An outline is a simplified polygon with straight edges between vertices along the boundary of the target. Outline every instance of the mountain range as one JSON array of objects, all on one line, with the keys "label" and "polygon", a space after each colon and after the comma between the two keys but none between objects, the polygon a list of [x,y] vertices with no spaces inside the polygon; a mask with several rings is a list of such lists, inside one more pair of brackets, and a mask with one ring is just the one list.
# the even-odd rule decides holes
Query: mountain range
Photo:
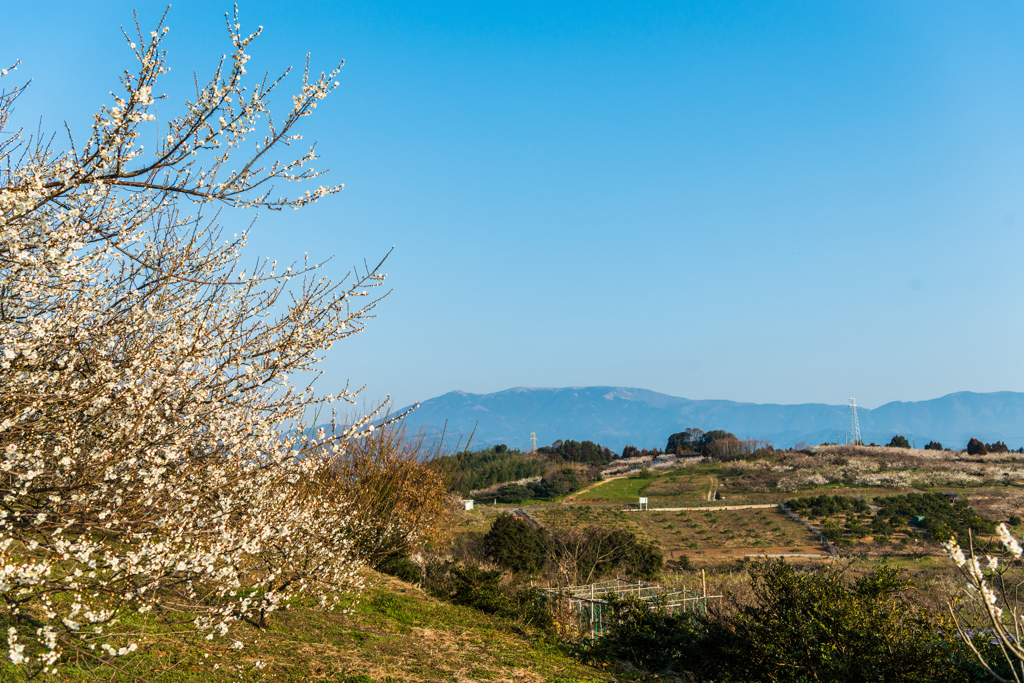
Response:
[{"label": "mountain range", "polygon": [[[607,387],[574,387],[566,388],[514,388],[484,395],[455,391],[425,401],[406,419],[410,429],[436,433],[445,430],[446,442],[467,441],[472,434],[473,449],[501,443],[524,450],[529,449],[531,432],[536,434],[538,447],[560,439],[591,440],[618,452],[627,445],[664,448],[669,435],[693,426],[708,431],[720,428],[740,436],[770,440],[776,447],[788,447],[801,442],[812,444],[847,440],[851,427],[850,406],[813,403],[791,405],[743,403],[724,400],[693,400],[635,388]],[[885,444],[898,433],[922,447],[931,439],[951,448],[963,448],[972,436],[986,442],[1003,441],[1013,450],[1024,445],[1024,392],[973,393],[957,392],[935,399],[913,402],[892,402],[873,409],[857,408],[863,442]]]}]

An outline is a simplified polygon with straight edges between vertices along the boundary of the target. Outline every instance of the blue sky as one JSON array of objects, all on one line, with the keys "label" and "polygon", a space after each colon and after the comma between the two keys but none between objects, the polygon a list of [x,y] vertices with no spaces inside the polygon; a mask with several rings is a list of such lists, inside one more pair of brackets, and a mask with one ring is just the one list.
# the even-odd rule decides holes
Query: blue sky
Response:
[{"label": "blue sky", "polygon": [[[318,72],[344,58],[340,88],[302,129],[346,191],[308,211],[262,216],[253,234],[250,253],[285,260],[335,254],[334,273],[395,248],[386,268],[393,291],[363,334],[335,347],[323,364],[325,393],[351,380],[371,403],[390,393],[400,405],[454,390],[489,392],[516,386],[614,385],[640,387],[686,397],[786,403],[843,403],[853,394],[861,405],[930,398],[954,391],[1024,390],[1021,256],[1024,244],[1024,7],[1013,3],[870,2],[656,3],[413,3],[241,2],[242,28],[265,25],[249,73],[301,65],[308,51]],[[131,60],[118,26],[131,24],[132,3],[43,2],[5,6],[0,62],[23,61],[18,73],[34,82],[19,104],[20,121],[34,128],[82,130]],[[164,91],[180,102],[193,69],[205,76],[229,46],[222,19],[230,4],[181,2],[168,12],[170,64]],[[163,5],[138,5],[144,29],[155,24]]]}]

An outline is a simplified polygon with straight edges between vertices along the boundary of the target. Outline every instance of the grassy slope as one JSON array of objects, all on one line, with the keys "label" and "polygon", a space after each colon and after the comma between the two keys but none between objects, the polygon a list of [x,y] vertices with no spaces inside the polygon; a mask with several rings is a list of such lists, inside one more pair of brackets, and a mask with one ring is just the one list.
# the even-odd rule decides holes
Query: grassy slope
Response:
[{"label": "grassy slope", "polygon": [[[204,645],[209,657],[167,644],[155,646],[126,668],[144,681],[328,681],[358,683],[410,681],[490,681],[512,683],[538,683],[542,681],[577,683],[620,680],[610,674],[582,665],[539,636],[471,609],[440,602],[409,585],[386,576],[371,574],[372,583],[350,615],[295,608],[274,615],[267,630],[258,632],[246,625],[238,635],[248,642],[243,650],[234,651],[227,649],[235,635]],[[131,680],[123,671],[84,672],[71,669],[56,678],[43,679],[64,681]],[[20,680],[9,661],[0,666],[0,680]],[[158,678],[152,670],[173,667]],[[257,660],[266,668],[256,669]]]}]

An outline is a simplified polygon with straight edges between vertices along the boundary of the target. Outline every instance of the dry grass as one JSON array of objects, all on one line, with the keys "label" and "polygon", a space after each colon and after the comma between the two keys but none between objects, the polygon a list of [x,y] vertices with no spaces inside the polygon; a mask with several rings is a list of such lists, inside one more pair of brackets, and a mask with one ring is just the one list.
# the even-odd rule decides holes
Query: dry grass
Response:
[{"label": "dry grass", "polygon": [[[371,681],[378,683],[457,681],[492,681],[496,683],[532,683],[542,681],[581,683],[623,680],[577,662],[547,640],[480,612],[439,602],[414,587],[389,577],[369,572],[371,585],[350,614],[323,612],[302,605],[275,615],[267,629],[248,635],[245,649],[230,650],[233,634],[192,653],[167,638],[138,662],[140,680],[177,682],[190,681]],[[71,668],[55,681],[129,680],[122,674],[107,670],[89,673]],[[0,665],[0,680],[15,680],[16,674],[9,665]],[[146,674],[147,665],[152,669],[172,667],[157,678]]]}]

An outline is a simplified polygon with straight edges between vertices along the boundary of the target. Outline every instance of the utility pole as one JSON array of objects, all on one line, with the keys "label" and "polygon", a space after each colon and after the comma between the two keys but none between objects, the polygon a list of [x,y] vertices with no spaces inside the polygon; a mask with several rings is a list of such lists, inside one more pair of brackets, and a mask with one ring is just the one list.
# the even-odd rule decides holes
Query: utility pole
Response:
[{"label": "utility pole", "polygon": [[532,447],[531,449],[531,453],[536,453],[537,438],[535,432],[531,432],[530,438]]}]

